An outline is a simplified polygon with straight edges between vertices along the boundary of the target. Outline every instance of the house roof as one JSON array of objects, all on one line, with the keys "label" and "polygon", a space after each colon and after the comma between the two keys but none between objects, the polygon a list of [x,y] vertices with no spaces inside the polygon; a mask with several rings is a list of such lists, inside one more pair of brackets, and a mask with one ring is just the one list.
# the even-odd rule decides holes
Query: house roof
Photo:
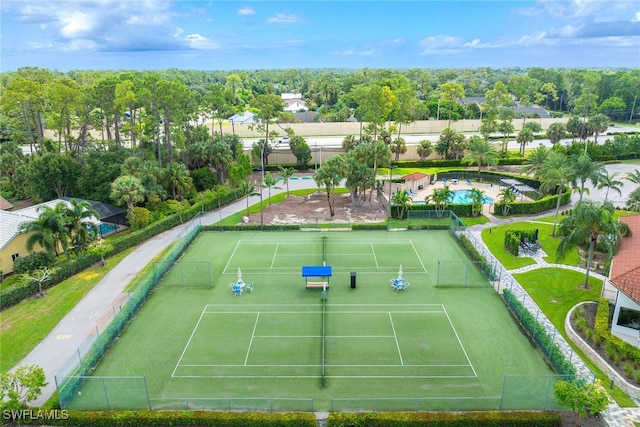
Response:
[{"label": "house roof", "polygon": [[[524,113],[528,115],[532,115],[536,114],[542,118],[549,118],[551,117],[547,110],[539,106],[535,105],[529,106],[524,106],[517,103],[513,107],[508,107],[516,113]],[[458,98],[457,101],[460,105],[466,105],[476,103],[479,107],[486,101],[486,97],[465,97],[463,98]]]},{"label": "house roof", "polygon": [[[57,199],[53,200],[18,210],[9,212],[0,210],[0,249],[2,249],[18,235],[18,231],[20,224],[38,219],[39,211],[44,207],[54,208],[60,202],[70,205],[71,198],[65,198],[69,200]],[[95,223],[98,219],[86,219]]]},{"label": "house roof", "polygon": [[11,203],[1,196],[0,197],[0,210],[10,210],[14,207],[13,206]]},{"label": "house roof", "polygon": [[111,222],[109,219],[126,213],[126,209],[112,205],[107,204],[97,201],[81,199],[78,199],[70,197],[61,197],[60,200],[69,201],[74,200],[85,201],[89,203],[91,209],[96,211],[99,215],[100,221]]},{"label": "house roof", "polygon": [[610,282],[636,302],[640,303],[640,258],[637,253],[640,253],[640,215],[632,215],[634,216],[621,217],[621,221],[629,225],[632,232],[632,237],[623,238],[620,250],[613,260],[610,275]]},{"label": "house roof", "polygon": [[414,173],[407,175],[406,175],[401,178],[407,181],[415,181],[429,177],[429,176],[430,175],[419,172],[414,172]]},{"label": "house roof", "polygon": [[229,118],[228,120],[236,124],[252,124],[256,123],[256,119],[254,118],[258,115],[256,113],[249,111],[244,111],[244,112],[236,114],[230,117]]}]

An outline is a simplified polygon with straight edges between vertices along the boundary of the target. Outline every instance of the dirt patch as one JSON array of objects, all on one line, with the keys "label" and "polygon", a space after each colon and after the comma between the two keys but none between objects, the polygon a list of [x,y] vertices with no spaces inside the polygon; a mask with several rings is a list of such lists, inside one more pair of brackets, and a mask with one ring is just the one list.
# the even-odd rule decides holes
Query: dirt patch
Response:
[{"label": "dirt patch", "polygon": [[[374,193],[370,202],[367,195],[367,200],[359,206],[354,206],[348,194],[331,196],[334,203],[334,216],[331,217],[326,195],[324,192],[316,192],[306,196],[299,196],[289,195],[283,202],[275,203],[265,207],[262,214],[264,223],[274,225],[308,223],[318,223],[337,222],[348,223],[379,222],[387,219],[387,212]],[[260,224],[260,212],[248,216],[250,224]]]}]

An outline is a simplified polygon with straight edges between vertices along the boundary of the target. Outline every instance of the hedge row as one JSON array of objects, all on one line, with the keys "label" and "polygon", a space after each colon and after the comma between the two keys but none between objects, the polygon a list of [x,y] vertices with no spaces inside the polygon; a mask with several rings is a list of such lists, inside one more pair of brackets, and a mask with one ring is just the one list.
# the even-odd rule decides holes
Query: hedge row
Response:
[{"label": "hedge row", "polygon": [[598,306],[594,326],[595,332],[606,346],[612,346],[621,359],[626,360],[633,360],[635,364],[640,365],[640,349],[623,340],[615,335],[611,334],[609,326],[609,301],[605,298],[600,298]]},{"label": "hedge row", "polygon": [[[521,202],[508,204],[509,206],[509,215],[531,215],[541,213],[549,210],[556,209],[558,195],[550,195],[533,202]],[[561,206],[565,205],[569,203],[572,195],[571,191],[566,191],[560,196],[561,200],[560,202]],[[498,202],[494,206],[494,212],[502,212],[502,208],[503,204]]]},{"label": "hedge row", "polygon": [[489,412],[375,412],[353,413],[330,413],[328,420],[327,427],[423,427],[427,426],[434,427],[504,427],[556,427],[562,425],[562,416],[557,412],[549,412],[517,411],[512,412],[502,411],[493,411]]},{"label": "hedge row", "polygon": [[573,377],[576,373],[575,368],[565,357],[562,351],[547,332],[543,325],[539,323],[536,319],[515,296],[511,291],[505,289],[503,293],[503,298],[509,310],[530,337],[538,346],[545,355],[552,366],[561,375]]},{"label": "hedge row", "polygon": [[458,234],[454,233],[454,237],[456,237],[458,242],[463,249],[473,261],[477,262],[479,267],[485,276],[491,281],[493,281],[497,279],[495,270],[483,255],[477,250],[473,244],[467,237],[462,234]]},{"label": "hedge row", "polygon": [[240,224],[238,225],[211,225],[203,226],[202,229],[204,231],[291,231],[300,230],[300,225],[289,225],[285,224],[279,225],[256,225]]},{"label": "hedge row", "polygon": [[[423,168],[427,168],[434,167],[432,168],[457,167],[462,167],[466,166],[461,159],[456,160],[450,159],[432,159],[430,160],[413,160],[394,162],[394,166],[409,168],[414,168],[418,167]],[[525,163],[527,159],[524,157],[516,157],[507,159],[499,158],[499,165],[520,165]]]},{"label": "hedge row", "polygon": [[[136,246],[161,233],[169,230],[192,219],[199,213],[204,212],[231,202],[243,195],[237,192],[232,192],[226,195],[197,204],[182,212],[170,215],[142,229],[137,230],[118,238],[109,239],[109,243],[113,245],[113,250],[105,256],[112,256],[129,248]],[[49,288],[92,266],[101,260],[99,255],[88,252],[71,259],[60,262],[52,269],[51,279],[43,283],[43,288]],[[26,278],[0,289],[0,310],[3,310],[33,295],[38,292],[38,284]]]},{"label": "hedge row", "polygon": [[68,411],[68,419],[50,419],[21,421],[21,425],[74,426],[113,427],[164,426],[205,426],[230,427],[316,427],[316,419],[313,413],[270,413],[258,412],[252,413],[201,411],[120,411],[116,412],[78,411]]},{"label": "hedge row", "polygon": [[519,256],[520,246],[521,242],[525,239],[527,239],[531,242],[535,243],[535,238],[536,230],[515,230],[509,229],[505,232],[504,245],[508,252],[515,256]]}]

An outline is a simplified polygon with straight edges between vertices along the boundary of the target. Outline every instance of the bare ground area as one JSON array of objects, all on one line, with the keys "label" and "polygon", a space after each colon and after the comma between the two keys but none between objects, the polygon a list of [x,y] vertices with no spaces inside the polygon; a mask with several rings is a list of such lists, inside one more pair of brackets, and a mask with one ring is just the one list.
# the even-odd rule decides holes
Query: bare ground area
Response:
[{"label": "bare ground area", "polygon": [[[298,196],[290,195],[286,197],[285,201],[266,206],[262,214],[264,223],[274,225],[308,223],[321,223],[332,222],[349,223],[377,222],[386,220],[387,212],[377,199],[375,193],[369,203],[368,199],[360,206],[354,206],[349,195],[332,194],[331,198],[334,204],[334,216],[331,218],[326,192],[316,192],[306,196]],[[260,213],[249,214],[249,224],[260,224]]]}]

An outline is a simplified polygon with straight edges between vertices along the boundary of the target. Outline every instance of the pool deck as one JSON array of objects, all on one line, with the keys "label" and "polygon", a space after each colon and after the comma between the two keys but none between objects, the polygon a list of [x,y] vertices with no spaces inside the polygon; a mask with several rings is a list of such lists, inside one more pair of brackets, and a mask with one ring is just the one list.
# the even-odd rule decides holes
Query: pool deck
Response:
[{"label": "pool deck", "polygon": [[[471,180],[471,185],[464,180],[458,180],[457,182],[453,180],[447,180],[447,184],[452,191],[459,190],[468,190],[473,188],[477,188],[484,192],[485,196],[491,197],[495,201],[499,199],[499,194],[503,187],[496,184]],[[435,188],[442,188],[446,185],[440,180],[432,184],[426,185],[424,189],[418,191],[416,196],[413,197],[413,200],[422,201],[428,196],[432,195]],[[493,203],[483,205],[483,213],[493,213]],[[521,194],[518,199],[518,201],[530,201],[529,198]]]}]

